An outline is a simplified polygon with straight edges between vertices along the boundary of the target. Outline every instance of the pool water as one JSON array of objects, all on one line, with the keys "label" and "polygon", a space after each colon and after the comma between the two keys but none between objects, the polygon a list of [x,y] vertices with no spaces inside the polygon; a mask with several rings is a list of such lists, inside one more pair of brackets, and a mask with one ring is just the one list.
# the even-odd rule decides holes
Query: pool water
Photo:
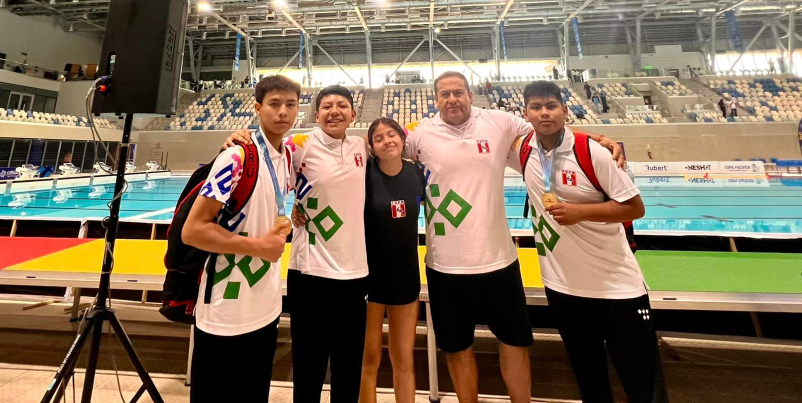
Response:
[{"label": "pool water", "polygon": [[[741,234],[748,236],[802,237],[802,181],[772,180],[769,187],[743,188],[698,188],[639,185],[646,208],[646,216],[634,223],[636,232],[657,234],[692,233],[711,235]],[[19,218],[53,220],[77,220],[85,218],[102,218],[108,214],[108,204],[112,196],[113,184],[7,194],[0,196],[0,218],[10,219]],[[130,221],[169,222],[180,194],[189,177],[172,177],[145,181],[129,182],[129,187],[122,200],[121,219]],[[509,226],[514,232],[531,231],[531,221],[522,216],[526,190],[519,178],[505,178],[505,202]],[[291,193],[287,203],[289,209],[294,201]],[[422,211],[418,225],[424,226]]]}]

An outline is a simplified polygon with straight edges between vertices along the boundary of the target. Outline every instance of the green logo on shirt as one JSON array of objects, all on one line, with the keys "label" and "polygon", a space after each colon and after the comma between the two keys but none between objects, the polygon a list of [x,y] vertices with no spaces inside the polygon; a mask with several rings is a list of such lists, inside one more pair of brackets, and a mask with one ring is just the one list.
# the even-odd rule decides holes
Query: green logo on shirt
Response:
[{"label": "green logo on shirt", "polygon": [[[308,197],[305,210],[301,205],[300,207],[304,214],[309,218],[306,223],[305,227],[309,235],[309,245],[315,245],[316,241],[316,234],[310,231],[310,223],[314,226],[319,234],[325,241],[329,241],[343,225],[343,221],[337,214],[331,206],[327,206],[320,211],[315,217],[310,218],[309,210],[318,210],[318,198]],[[327,218],[329,221],[325,222]]]},{"label": "green logo on shirt", "polygon": [[[429,195],[426,197],[424,206],[427,225],[431,222],[437,212],[451,224],[454,228],[458,228],[464,220],[473,207],[469,203],[453,190],[449,190],[441,201],[438,207],[435,208],[432,202],[432,198],[440,198],[440,192],[438,184],[429,184]],[[443,236],[446,234],[445,229],[445,224],[442,222],[434,222],[435,236]],[[453,203],[459,209],[454,213],[450,210]]]},{"label": "green logo on shirt", "polygon": [[[536,225],[533,225],[533,230],[536,237],[540,233],[540,238],[544,241],[541,243],[536,240],[536,247],[539,256],[546,256],[546,248],[550,252],[553,250],[560,237],[543,216],[540,216]],[[530,210],[533,215],[533,223],[537,218],[537,211],[534,206],[530,205]]]},{"label": "green logo on shirt", "polygon": [[[247,282],[250,288],[256,285],[270,269],[271,263],[261,259],[262,265],[259,269],[254,272],[251,269],[250,265],[253,259],[251,256],[244,256],[240,261],[235,261],[235,254],[224,254],[223,256],[229,264],[223,270],[214,274],[213,285],[216,285],[230,276],[236,266],[241,271]],[[227,283],[224,293],[223,299],[238,299],[241,283],[239,282],[231,281]],[[247,236],[247,232],[242,232],[238,235]]]}]

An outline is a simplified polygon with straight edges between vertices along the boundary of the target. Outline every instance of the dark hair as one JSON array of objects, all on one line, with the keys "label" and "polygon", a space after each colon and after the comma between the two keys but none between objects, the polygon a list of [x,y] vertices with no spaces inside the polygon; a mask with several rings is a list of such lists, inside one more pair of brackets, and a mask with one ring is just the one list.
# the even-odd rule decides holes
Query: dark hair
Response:
[{"label": "dark hair", "polygon": [[434,82],[434,86],[435,94],[437,93],[437,85],[440,80],[446,78],[452,77],[456,77],[460,78],[464,81],[466,90],[470,92],[469,82],[465,76],[461,73],[453,71],[448,71],[443,73],[436,78]]},{"label": "dark hair", "polygon": [[353,97],[349,89],[345,87],[338,85],[332,85],[322,89],[317,95],[315,101],[315,106],[316,110],[319,110],[320,104],[321,99],[329,95],[338,95],[343,97],[347,99],[353,111],[354,105]]},{"label": "dark hair", "polygon": [[279,91],[294,92],[300,99],[301,86],[296,82],[282,75],[272,75],[263,78],[257,83],[254,89],[256,102],[261,104],[264,101],[264,97],[269,93],[273,91]]},{"label": "dark hair", "polygon": [[524,92],[524,105],[525,109],[529,102],[530,97],[554,97],[562,106],[564,103],[562,93],[559,87],[554,83],[550,81],[535,81],[525,86]]},{"label": "dark hair", "polygon": [[381,117],[374,120],[371,124],[367,132],[368,142],[371,147],[373,147],[373,134],[380,124],[383,124],[388,126],[397,132],[401,137],[404,143],[406,139],[406,133],[404,129],[394,120],[389,118]]}]

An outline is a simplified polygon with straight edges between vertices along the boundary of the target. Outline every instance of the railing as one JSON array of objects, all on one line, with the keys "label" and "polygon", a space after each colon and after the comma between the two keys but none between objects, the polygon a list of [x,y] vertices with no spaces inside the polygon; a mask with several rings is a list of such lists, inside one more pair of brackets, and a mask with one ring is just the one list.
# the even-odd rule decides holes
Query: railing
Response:
[{"label": "railing", "polygon": [[713,106],[706,104],[685,104],[682,109],[682,113],[685,114],[692,112],[719,112]]},{"label": "railing", "polygon": [[48,69],[38,66],[32,65],[25,63],[21,63],[1,58],[0,59],[0,65],[2,65],[2,70],[23,74],[29,76],[57,81],[61,75],[60,71]]},{"label": "railing", "polygon": [[652,112],[660,112],[660,108],[655,105],[626,105],[624,109],[625,109],[625,113],[631,113]]}]

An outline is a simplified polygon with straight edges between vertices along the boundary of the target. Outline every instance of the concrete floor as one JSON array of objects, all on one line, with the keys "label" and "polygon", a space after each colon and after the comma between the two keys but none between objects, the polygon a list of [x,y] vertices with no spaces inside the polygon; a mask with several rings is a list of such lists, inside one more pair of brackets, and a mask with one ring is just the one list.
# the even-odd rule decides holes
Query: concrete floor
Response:
[{"label": "concrete floor", "polygon": [[[747,338],[701,336],[689,337],[685,334],[662,334],[665,342],[661,349],[671,402],[735,403],[740,402],[802,402],[802,343],[791,341],[776,342]],[[0,382],[0,403],[38,401],[73,340],[75,333],[65,332],[7,329],[0,329]],[[552,332],[542,330],[537,332],[535,345],[530,349],[533,397],[538,401],[578,401],[579,395],[561,340]],[[188,401],[188,389],[183,385],[189,338],[144,336],[132,336],[132,341],[145,366],[157,379],[157,384],[168,402]],[[119,401],[113,370],[115,361],[120,372],[133,370],[115,337],[102,342],[99,366],[104,372],[96,381],[96,401],[105,402]],[[492,338],[477,337],[475,347],[480,373],[480,394],[505,397],[507,391],[500,377],[496,340]],[[270,401],[291,395],[292,368],[288,329],[281,328],[273,372],[274,390]],[[425,338],[422,334],[417,341],[415,354],[417,387],[421,392],[420,401],[427,401],[429,386]],[[378,379],[378,386],[387,390],[381,397],[391,402],[392,370],[386,348]],[[438,370],[439,390],[446,393],[453,391],[442,352],[438,354]],[[122,377],[123,393],[129,400],[140,384],[136,377]],[[613,391],[617,401],[625,401],[623,390],[613,374]],[[85,353],[78,365],[83,368],[86,357]],[[82,376],[79,372],[76,377],[80,389]]]}]

